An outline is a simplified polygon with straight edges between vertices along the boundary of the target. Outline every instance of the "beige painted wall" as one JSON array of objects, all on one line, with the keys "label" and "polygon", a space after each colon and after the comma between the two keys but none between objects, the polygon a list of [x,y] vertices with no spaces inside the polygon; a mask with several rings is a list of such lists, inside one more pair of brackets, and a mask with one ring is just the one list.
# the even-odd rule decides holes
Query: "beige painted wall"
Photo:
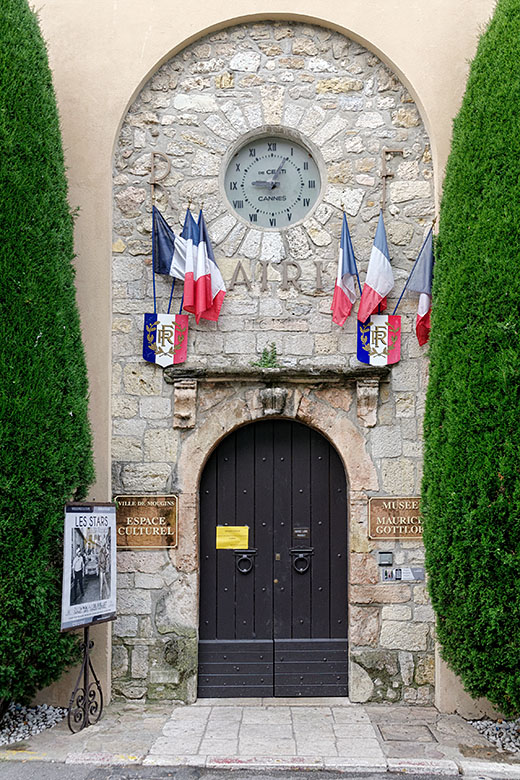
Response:
[{"label": "beige painted wall", "polygon": [[[102,501],[110,497],[110,306],[112,154],[119,127],[131,99],[154,70],[171,55],[210,30],[257,19],[304,19],[337,29],[377,53],[409,88],[424,119],[432,144],[437,195],[449,148],[452,119],[460,104],[467,72],[467,61],[473,56],[479,32],[493,10],[494,0],[325,0],[227,0],[206,0],[202,5],[156,0],[45,0],[39,11],[43,32],[47,42],[61,116],[70,188],[70,205],[81,207],[76,226],[77,283],[90,379],[91,416],[94,433],[97,481],[89,496]],[[108,675],[108,661],[103,676]]]}]

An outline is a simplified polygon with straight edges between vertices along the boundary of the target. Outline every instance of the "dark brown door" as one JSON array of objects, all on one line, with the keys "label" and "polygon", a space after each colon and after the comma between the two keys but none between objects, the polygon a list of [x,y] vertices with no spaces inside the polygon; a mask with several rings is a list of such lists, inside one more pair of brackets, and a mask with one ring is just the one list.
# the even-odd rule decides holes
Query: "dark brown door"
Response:
[{"label": "dark brown door", "polygon": [[[200,492],[201,580],[200,602],[199,697],[257,696],[342,696],[347,694],[347,512],[345,472],[337,454],[325,438],[305,425],[283,419],[249,424],[225,438],[211,456],[202,475]],[[216,526],[249,526],[249,547],[240,550],[216,549]]]}]

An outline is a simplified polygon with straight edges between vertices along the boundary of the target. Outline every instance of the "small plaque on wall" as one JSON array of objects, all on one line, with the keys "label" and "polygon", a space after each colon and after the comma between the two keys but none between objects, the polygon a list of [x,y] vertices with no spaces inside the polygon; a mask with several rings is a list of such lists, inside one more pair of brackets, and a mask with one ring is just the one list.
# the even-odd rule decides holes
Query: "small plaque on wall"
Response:
[{"label": "small plaque on wall", "polygon": [[152,549],[175,548],[178,543],[178,495],[159,496],[145,495],[138,496],[132,495],[121,495],[115,497],[116,506],[117,542],[118,549],[134,550],[139,549]]},{"label": "small plaque on wall", "polygon": [[369,498],[369,539],[402,539],[407,540],[422,539],[422,519],[420,515],[420,497],[387,497],[383,498]]}]

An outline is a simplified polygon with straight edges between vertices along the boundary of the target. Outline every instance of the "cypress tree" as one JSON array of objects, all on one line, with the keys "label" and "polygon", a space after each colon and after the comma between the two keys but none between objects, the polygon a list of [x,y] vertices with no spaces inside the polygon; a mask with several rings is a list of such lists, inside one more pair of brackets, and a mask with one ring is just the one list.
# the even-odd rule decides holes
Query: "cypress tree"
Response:
[{"label": "cypress tree", "polygon": [[425,417],[425,469],[423,487],[426,558],[432,602],[437,615],[437,633],[443,656],[473,696],[486,696],[507,715],[520,712],[520,201],[520,156],[517,149],[520,130],[520,0],[498,0],[495,14],[481,38],[471,69],[463,103],[454,124],[452,148],[447,167],[441,208],[434,283],[430,374]]},{"label": "cypress tree", "polygon": [[60,634],[61,578],[63,506],[69,500],[83,497],[93,477],[90,432],[87,419],[87,377],[75,296],[73,265],[73,218],[67,202],[67,187],[57,110],[45,45],[36,18],[25,0],[2,0],[0,25],[0,431],[0,715],[11,700],[26,701],[35,691],[57,678],[75,655],[74,637]]}]

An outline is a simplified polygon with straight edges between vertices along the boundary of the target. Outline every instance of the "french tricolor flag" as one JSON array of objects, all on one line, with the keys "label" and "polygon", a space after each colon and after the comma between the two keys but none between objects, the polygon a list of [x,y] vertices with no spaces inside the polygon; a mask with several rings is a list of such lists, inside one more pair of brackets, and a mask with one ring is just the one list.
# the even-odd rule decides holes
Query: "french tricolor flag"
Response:
[{"label": "french tricolor flag", "polygon": [[431,298],[434,260],[433,253],[433,233],[431,228],[412,269],[407,285],[407,290],[419,294],[418,310],[416,320],[416,334],[418,339],[419,345],[423,345],[428,342],[431,326],[430,322],[431,308]]},{"label": "french tricolor flag", "polygon": [[164,274],[172,276],[179,279],[184,279],[186,256],[186,241],[175,234],[158,209],[153,205],[152,214],[152,235],[153,257],[154,272],[160,274]]},{"label": "french tricolor flag", "polygon": [[374,313],[382,313],[387,307],[386,295],[392,290],[394,283],[393,273],[391,268],[382,211],[381,210],[368,267],[357,317],[360,322],[364,322]]},{"label": "french tricolor flag", "polygon": [[344,212],[343,219],[336,281],[331,308],[333,315],[332,320],[341,327],[351,312],[353,304],[357,298],[355,283],[355,278],[359,279],[356,262],[354,254],[346,217]]},{"label": "french tricolor flag", "polygon": [[184,302],[183,307],[186,311],[194,313],[197,324],[201,318],[214,321],[218,320],[226,289],[221,273],[216,263],[201,209],[197,224],[188,208],[184,225],[181,236],[186,240],[186,259],[184,283]]}]

